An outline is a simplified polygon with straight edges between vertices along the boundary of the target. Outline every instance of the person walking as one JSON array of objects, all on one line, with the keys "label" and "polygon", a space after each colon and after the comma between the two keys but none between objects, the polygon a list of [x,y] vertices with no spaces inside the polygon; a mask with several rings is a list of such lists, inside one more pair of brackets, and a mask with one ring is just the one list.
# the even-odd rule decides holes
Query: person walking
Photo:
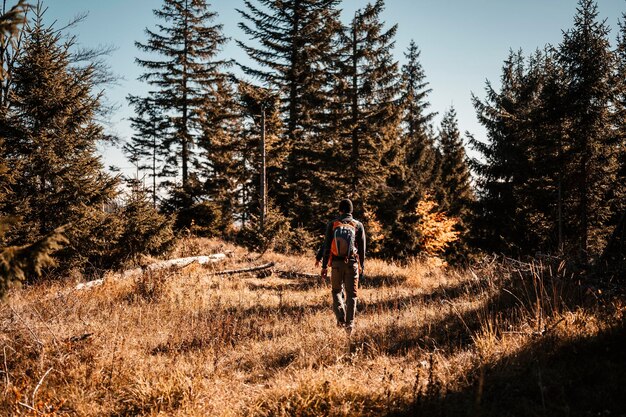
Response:
[{"label": "person walking", "polygon": [[353,332],[357,303],[359,276],[363,274],[366,248],[366,237],[363,224],[352,217],[353,205],[350,199],[344,199],[339,204],[340,215],[327,224],[324,243],[321,275],[325,280],[328,275],[327,267],[331,266],[331,282],[333,306],[333,310],[336,317],[338,326],[344,327],[349,336]]}]

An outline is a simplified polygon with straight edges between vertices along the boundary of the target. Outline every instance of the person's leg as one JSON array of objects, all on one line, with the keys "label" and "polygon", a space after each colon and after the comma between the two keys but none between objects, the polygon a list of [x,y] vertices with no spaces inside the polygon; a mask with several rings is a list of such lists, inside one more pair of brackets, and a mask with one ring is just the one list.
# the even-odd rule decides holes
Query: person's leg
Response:
[{"label": "person's leg", "polygon": [[340,265],[336,267],[333,265],[331,272],[331,286],[333,302],[333,311],[335,314],[337,321],[338,325],[344,325],[346,321],[346,310],[344,298],[343,293],[343,271]]},{"label": "person's leg", "polygon": [[354,327],[354,321],[357,308],[358,284],[358,278],[359,276],[357,263],[346,265],[346,266],[343,278],[343,283],[346,290],[346,326],[351,329]]}]

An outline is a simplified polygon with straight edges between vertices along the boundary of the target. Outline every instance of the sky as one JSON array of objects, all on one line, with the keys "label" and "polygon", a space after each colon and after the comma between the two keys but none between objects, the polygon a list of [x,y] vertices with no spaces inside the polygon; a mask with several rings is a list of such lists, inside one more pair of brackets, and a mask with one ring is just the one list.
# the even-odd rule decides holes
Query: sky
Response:
[{"label": "sky", "polygon": [[[578,0],[387,0],[382,19],[388,27],[398,24],[394,56],[401,64],[405,62],[404,54],[413,39],[421,50],[420,60],[432,91],[429,97],[432,111],[439,113],[434,123],[439,123],[444,112],[452,106],[456,109],[461,132],[467,131],[482,139],[486,131],[478,124],[471,100],[471,93],[484,98],[485,81],[489,80],[497,87],[503,63],[511,49],[516,50],[522,49],[526,55],[548,44],[557,45],[562,39],[562,31],[572,27]],[[131,138],[132,132],[128,119],[133,114],[126,102],[127,94],[142,95],[148,87],[137,79],[143,71],[134,62],[134,58],[141,55],[134,46],[135,41],[146,41],[145,28],[154,29],[156,22],[152,10],[160,7],[162,0],[44,0],[47,21],[61,27],[78,14],[88,13],[86,20],[70,30],[84,47],[111,46],[116,48],[107,59],[112,71],[121,78],[115,86],[107,87],[107,100],[118,107],[108,121],[108,129],[123,139]],[[223,25],[224,34],[232,39],[223,47],[222,57],[249,64],[248,56],[236,45],[235,40],[249,41],[237,26],[241,19],[236,9],[245,8],[243,0],[209,0],[211,10],[219,13],[216,22]],[[626,0],[597,0],[599,15],[612,29],[610,38],[614,45],[619,20],[626,9]],[[100,149],[106,166],[114,165],[128,174],[133,168],[116,147],[106,146]],[[367,4],[367,0],[342,0],[343,18],[348,21],[354,12]]]}]

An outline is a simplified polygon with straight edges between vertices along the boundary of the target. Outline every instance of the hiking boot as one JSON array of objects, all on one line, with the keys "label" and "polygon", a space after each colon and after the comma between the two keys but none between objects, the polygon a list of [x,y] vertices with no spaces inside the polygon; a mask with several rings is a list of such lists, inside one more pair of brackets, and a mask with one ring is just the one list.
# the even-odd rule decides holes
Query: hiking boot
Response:
[{"label": "hiking boot", "polygon": [[345,325],[345,327],[344,327],[347,335],[349,338],[352,334],[354,329],[354,326],[352,325]]},{"label": "hiking boot", "polygon": [[338,328],[343,328],[345,327],[345,323],[338,320],[337,323],[336,322]]}]

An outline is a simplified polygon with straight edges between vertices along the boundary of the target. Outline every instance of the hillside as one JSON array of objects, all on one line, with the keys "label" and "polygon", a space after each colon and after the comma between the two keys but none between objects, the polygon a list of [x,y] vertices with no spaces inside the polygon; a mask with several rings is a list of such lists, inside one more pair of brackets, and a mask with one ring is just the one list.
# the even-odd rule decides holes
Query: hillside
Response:
[{"label": "hillside", "polygon": [[[1,384],[0,415],[125,416],[345,416],[478,415],[615,416],[626,415],[622,400],[626,378],[626,336],[624,296],[579,282],[563,265],[530,265],[495,258],[467,271],[444,270],[415,260],[403,266],[370,260],[360,297],[356,331],[351,338],[334,326],[328,283],[296,273],[315,273],[312,257],[291,257],[270,253],[260,257],[219,241],[186,240],[170,256],[177,257],[232,251],[226,262],[125,276],[110,273],[102,286],[76,291],[76,281],[69,278],[61,283],[48,283],[12,291],[0,306]],[[262,264],[275,261],[274,274],[267,277],[246,274],[213,276],[214,271]]]}]

